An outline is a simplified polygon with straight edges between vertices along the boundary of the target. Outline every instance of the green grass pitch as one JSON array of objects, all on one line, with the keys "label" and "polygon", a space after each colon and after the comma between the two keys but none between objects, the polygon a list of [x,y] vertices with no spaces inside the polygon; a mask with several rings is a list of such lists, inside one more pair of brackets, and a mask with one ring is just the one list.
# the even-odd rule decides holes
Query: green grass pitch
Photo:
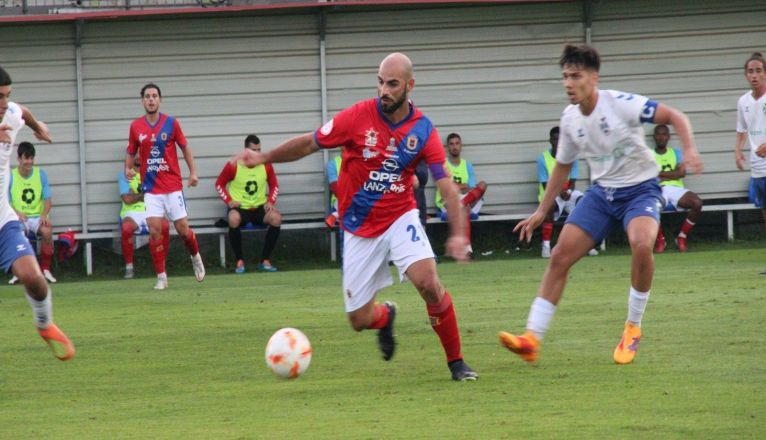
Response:
[{"label": "green grass pitch", "polygon": [[[618,249],[581,261],[573,271],[536,365],[528,365],[499,345],[496,335],[499,330],[521,332],[546,262],[534,257],[482,260],[469,265],[442,264],[437,268],[457,308],[465,358],[481,376],[476,383],[451,382],[439,341],[428,324],[424,305],[410,283],[387,288],[378,299],[396,301],[401,309],[397,319],[398,352],[391,362],[381,361],[373,331],[354,333],[344,317],[339,270],[284,270],[275,274],[211,275],[200,285],[190,275],[170,277],[170,290],[155,293],[152,279],[68,281],[54,285],[54,317],[76,344],[77,356],[68,363],[56,361],[34,330],[29,307],[19,286],[0,287],[0,439],[545,439],[573,438],[596,439],[644,438],[661,439],[762,439],[766,428],[766,352],[763,345],[766,311],[765,249],[709,246],[684,255],[672,252],[657,256],[656,279],[643,324],[644,334],[635,364],[615,366],[610,358],[625,321],[630,257]],[[314,351],[310,369],[295,381],[274,378],[262,359],[266,342],[275,329],[296,326],[309,336]]]}]

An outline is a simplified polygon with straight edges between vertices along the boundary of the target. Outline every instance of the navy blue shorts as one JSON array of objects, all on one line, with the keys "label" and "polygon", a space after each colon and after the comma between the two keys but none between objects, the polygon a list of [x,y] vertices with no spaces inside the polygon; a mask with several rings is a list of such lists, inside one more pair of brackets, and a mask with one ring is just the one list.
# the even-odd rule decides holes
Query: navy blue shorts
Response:
[{"label": "navy blue shorts", "polygon": [[766,177],[756,178],[751,177],[750,181],[749,190],[749,199],[756,207],[761,208],[766,208]]},{"label": "navy blue shorts", "polygon": [[25,234],[22,224],[18,221],[10,221],[4,225],[0,231],[0,267],[7,273],[9,273],[14,262],[19,258],[26,255],[30,255],[35,256],[36,254]]},{"label": "navy blue shorts", "polygon": [[621,223],[625,231],[631,219],[641,216],[648,216],[653,218],[659,223],[660,214],[664,200],[658,179],[651,179],[636,185],[622,188],[605,188],[595,184],[585,192],[585,194],[565,222],[574,224],[581,228],[593,238],[594,242],[599,243],[616,227]]}]

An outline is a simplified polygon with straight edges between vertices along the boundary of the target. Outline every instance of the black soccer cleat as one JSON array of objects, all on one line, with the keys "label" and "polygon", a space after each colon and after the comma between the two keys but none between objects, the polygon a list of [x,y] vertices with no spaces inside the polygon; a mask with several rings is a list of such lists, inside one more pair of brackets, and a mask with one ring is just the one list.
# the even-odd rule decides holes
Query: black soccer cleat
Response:
[{"label": "black soccer cleat", "polygon": [[452,379],[456,381],[474,381],[478,379],[478,374],[472,370],[470,366],[461,359],[460,359],[447,363],[450,370],[452,375]]},{"label": "black soccer cleat", "polygon": [[395,320],[397,309],[397,305],[390,301],[386,301],[383,305],[389,309],[389,316],[386,326],[378,330],[378,345],[383,355],[383,359],[387,361],[391,360],[394,354],[396,344],[393,332],[393,325]]}]

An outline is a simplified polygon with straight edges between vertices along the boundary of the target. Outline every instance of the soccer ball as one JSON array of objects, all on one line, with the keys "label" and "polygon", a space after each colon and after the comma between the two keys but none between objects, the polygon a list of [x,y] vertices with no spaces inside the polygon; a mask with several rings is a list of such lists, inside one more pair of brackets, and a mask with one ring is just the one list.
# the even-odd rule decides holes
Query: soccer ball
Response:
[{"label": "soccer ball", "polygon": [[282,328],[272,335],[267,344],[265,354],[265,359],[266,363],[273,373],[279,377],[293,379],[305,372],[310,363],[312,355],[312,349],[309,340],[301,331],[294,328]]}]

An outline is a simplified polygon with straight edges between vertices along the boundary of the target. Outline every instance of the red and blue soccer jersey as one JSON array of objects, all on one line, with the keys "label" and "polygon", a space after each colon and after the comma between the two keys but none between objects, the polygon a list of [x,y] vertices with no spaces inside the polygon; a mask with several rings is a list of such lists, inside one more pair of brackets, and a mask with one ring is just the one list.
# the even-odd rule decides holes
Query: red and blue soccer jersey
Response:
[{"label": "red and blue soccer jersey", "polygon": [[437,131],[429,119],[410,103],[410,114],[398,124],[393,124],[385,118],[377,98],[359,102],[337,114],[333,119],[316,131],[314,135],[316,143],[323,148],[344,147],[340,175],[338,182],[338,211],[344,229],[362,237],[377,237],[386,231],[400,216],[416,207],[412,186],[413,175],[418,162],[425,160],[428,165],[442,167],[446,159],[444,149]]},{"label": "red and blue soccer jersey", "polygon": [[145,115],[136,119],[130,124],[129,141],[127,148],[127,153],[133,155],[139,153],[141,161],[140,171],[143,191],[154,194],[165,194],[182,190],[183,186],[176,146],[182,149],[186,148],[187,141],[178,121],[172,117],[161,113],[158,121],[153,125],[148,122]]}]

